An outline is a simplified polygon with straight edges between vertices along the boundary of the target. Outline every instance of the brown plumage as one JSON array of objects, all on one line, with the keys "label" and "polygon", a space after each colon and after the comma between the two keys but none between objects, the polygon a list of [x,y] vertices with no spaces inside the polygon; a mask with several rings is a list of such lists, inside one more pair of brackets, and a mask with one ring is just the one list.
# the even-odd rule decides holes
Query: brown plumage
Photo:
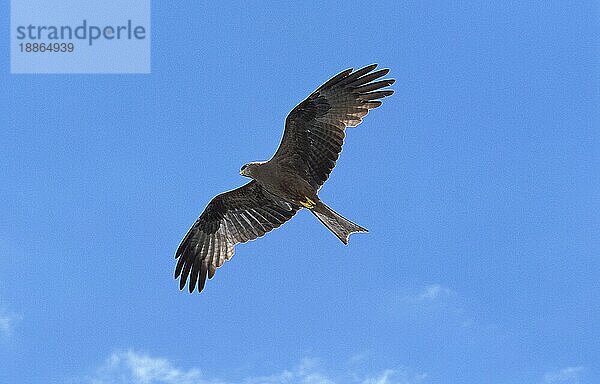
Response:
[{"label": "brown plumage", "polygon": [[242,167],[240,174],[254,179],[247,184],[234,190],[220,194],[211,201],[181,242],[175,256],[178,260],[175,270],[175,278],[180,278],[180,289],[184,288],[189,276],[189,291],[193,292],[197,285],[199,293],[204,287],[206,278],[212,278],[217,268],[232,257],[236,244],[256,239],[287,221],[301,208],[307,208],[346,245],[351,233],[368,231],[337,214],[320,200],[317,193],[332,171],[341,151],[345,135],[345,128],[357,126],[370,110],[381,105],[380,99],[394,93],[389,89],[382,89],[394,83],[393,79],[376,80],[386,75],[389,69],[374,70],[377,65],[373,64],[356,71],[346,70],[327,81],[291,111],[286,120],[284,134],[278,149],[270,161],[249,163]]}]

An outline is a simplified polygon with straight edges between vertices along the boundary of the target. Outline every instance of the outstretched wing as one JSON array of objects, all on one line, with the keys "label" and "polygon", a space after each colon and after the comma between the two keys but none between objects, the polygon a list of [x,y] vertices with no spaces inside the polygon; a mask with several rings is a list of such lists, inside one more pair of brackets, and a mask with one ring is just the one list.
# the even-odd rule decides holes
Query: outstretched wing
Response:
[{"label": "outstretched wing", "polygon": [[180,289],[184,289],[189,275],[189,292],[193,292],[197,284],[199,293],[204,288],[206,277],[212,278],[217,268],[234,255],[234,245],[253,240],[278,227],[291,218],[300,208],[264,191],[262,187],[254,180],[247,184],[234,190],[220,194],[212,200],[185,236],[178,248],[175,256],[178,260],[175,272],[175,278],[180,278]]},{"label": "outstretched wing", "polygon": [[337,160],[342,149],[345,128],[357,126],[368,111],[381,105],[380,99],[393,94],[392,90],[380,90],[394,83],[395,79],[376,80],[386,75],[390,69],[374,70],[378,64],[373,64],[353,72],[349,69],[342,72],[327,81],[291,111],[287,118],[283,138],[277,151],[271,160],[298,173],[316,190],[326,181]]}]

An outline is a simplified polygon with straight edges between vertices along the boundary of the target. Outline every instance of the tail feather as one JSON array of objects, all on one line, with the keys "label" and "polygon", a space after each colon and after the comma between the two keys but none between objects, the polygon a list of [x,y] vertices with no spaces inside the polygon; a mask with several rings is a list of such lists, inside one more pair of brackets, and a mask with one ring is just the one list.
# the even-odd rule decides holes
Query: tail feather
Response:
[{"label": "tail feather", "polygon": [[368,232],[368,230],[354,223],[340,215],[327,206],[323,202],[319,202],[311,211],[323,224],[341,240],[344,244],[348,244],[349,235],[356,232]]}]

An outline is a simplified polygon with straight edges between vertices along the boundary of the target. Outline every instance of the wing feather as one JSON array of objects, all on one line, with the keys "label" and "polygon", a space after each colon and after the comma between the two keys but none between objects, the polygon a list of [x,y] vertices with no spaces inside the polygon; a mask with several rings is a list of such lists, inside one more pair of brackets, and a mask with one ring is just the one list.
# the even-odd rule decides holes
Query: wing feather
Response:
[{"label": "wing feather", "polygon": [[184,288],[189,281],[188,288],[191,293],[197,288],[200,293],[204,287],[207,276],[210,280],[219,267],[233,256],[235,245],[246,241],[253,240],[278,227],[291,218],[300,208],[265,192],[257,182],[252,181],[237,189],[216,196],[209,204],[188,232],[179,246],[175,256],[178,260],[175,270],[175,278],[179,278],[180,289]]},{"label": "wing feather", "polygon": [[271,160],[298,173],[317,191],[326,181],[335,165],[341,151],[345,135],[345,128],[357,126],[368,113],[370,109],[376,108],[381,105],[381,99],[394,93],[392,89],[381,89],[394,84],[395,79],[386,79],[375,81],[388,73],[389,69],[375,70],[378,64],[372,64],[356,71],[348,69],[331,78],[291,111],[287,118],[283,137],[279,147]]}]

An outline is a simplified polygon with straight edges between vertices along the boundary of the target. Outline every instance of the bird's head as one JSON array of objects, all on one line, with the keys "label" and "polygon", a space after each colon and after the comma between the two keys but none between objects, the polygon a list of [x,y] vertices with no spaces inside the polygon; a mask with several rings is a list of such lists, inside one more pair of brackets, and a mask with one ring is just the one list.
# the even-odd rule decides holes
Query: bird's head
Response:
[{"label": "bird's head", "polygon": [[253,162],[245,164],[241,167],[240,171],[240,175],[247,177],[254,178],[256,174],[256,170],[264,163],[262,162]]}]

